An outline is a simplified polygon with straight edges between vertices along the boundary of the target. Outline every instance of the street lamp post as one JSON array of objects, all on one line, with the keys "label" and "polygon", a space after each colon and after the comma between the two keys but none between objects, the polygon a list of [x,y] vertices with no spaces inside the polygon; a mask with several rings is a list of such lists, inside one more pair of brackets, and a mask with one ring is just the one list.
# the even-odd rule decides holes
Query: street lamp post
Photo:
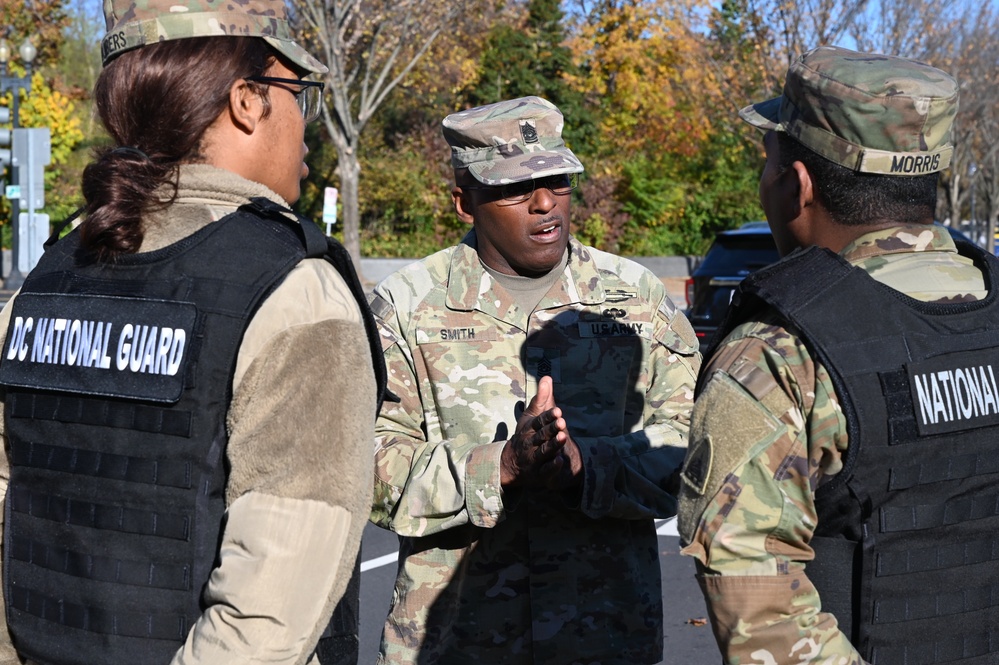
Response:
[{"label": "street lamp post", "polygon": [[[12,54],[6,39],[0,39],[0,94],[12,91],[11,117],[14,130],[19,128],[19,105],[20,91],[24,90],[26,94],[30,94],[31,88],[32,63],[37,54],[37,49],[27,37],[19,47],[19,53],[25,68],[25,75],[21,77],[8,75],[8,63]],[[12,251],[11,270],[3,284],[5,290],[17,290],[25,280],[18,267],[19,245],[19,233],[20,199],[14,197],[11,201],[12,217],[11,221],[12,239]],[[15,166],[10,165],[11,182],[17,182]]]}]

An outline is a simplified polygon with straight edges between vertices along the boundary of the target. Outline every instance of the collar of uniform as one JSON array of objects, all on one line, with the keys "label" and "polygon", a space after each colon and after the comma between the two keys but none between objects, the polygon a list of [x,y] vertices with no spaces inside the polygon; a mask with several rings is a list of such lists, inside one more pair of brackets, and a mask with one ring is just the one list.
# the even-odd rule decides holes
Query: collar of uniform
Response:
[{"label": "collar of uniform", "polygon": [[172,244],[231,213],[255,197],[263,197],[287,206],[281,197],[262,184],[244,178],[230,171],[206,164],[181,164],[178,169],[176,195],[172,185],[165,185],[156,191],[160,201],[169,202],[167,207],[154,209],[143,215],[143,238],[140,252],[154,251]]},{"label": "collar of uniform", "polygon": [[[446,303],[450,309],[465,311],[479,310],[492,311],[494,307],[485,305],[495,300],[489,294],[487,286],[483,281],[486,275],[476,252],[477,239],[473,228],[455,248],[451,258],[448,280]],[[538,309],[578,302],[588,304],[603,302],[605,297],[597,269],[590,253],[575,238],[570,237],[568,269],[572,280],[559,280],[564,296],[556,301],[546,296],[539,305]]]},{"label": "collar of uniform", "polygon": [[[282,197],[263,184],[245,178],[231,171],[208,164],[183,164],[179,166],[177,196],[175,201],[183,203],[207,203],[212,204],[227,203],[236,208],[249,202],[251,198],[262,197],[274,201],[285,207],[291,207]],[[162,192],[168,196],[172,191],[169,187]]]},{"label": "collar of uniform", "polygon": [[853,264],[873,257],[894,254],[934,251],[957,253],[957,249],[950,235],[944,227],[933,224],[906,224],[879,229],[865,234],[855,239],[840,251],[840,256]]}]

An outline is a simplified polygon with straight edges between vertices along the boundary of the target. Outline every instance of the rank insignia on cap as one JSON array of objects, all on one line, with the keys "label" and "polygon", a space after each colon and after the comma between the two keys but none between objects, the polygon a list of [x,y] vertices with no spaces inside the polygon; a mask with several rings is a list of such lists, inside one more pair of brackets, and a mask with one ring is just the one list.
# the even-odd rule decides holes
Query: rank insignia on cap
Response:
[{"label": "rank insignia on cap", "polygon": [[535,126],[528,121],[522,121],[520,125],[521,133],[525,143],[539,143],[539,138]]}]

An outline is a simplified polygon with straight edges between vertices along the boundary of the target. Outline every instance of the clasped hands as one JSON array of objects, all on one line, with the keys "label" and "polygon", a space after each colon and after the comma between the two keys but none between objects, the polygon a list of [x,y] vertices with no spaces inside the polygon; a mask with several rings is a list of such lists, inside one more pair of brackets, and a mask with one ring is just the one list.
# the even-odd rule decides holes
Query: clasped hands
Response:
[{"label": "clasped hands", "polygon": [[572,439],[561,410],[554,402],[552,379],[546,375],[539,380],[538,391],[518,420],[514,435],[506,444],[501,455],[501,484],[505,487],[546,487],[553,490],[562,490],[579,484],[582,479],[582,460],[578,446]]}]

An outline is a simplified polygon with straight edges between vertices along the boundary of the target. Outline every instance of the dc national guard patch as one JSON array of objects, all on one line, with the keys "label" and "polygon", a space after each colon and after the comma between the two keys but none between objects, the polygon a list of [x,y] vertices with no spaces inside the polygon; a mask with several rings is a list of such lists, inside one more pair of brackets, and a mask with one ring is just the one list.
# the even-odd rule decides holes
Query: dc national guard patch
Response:
[{"label": "dc national guard patch", "polygon": [[198,311],[193,303],[91,295],[25,293],[15,299],[0,363],[0,385],[173,403],[182,395]]}]

